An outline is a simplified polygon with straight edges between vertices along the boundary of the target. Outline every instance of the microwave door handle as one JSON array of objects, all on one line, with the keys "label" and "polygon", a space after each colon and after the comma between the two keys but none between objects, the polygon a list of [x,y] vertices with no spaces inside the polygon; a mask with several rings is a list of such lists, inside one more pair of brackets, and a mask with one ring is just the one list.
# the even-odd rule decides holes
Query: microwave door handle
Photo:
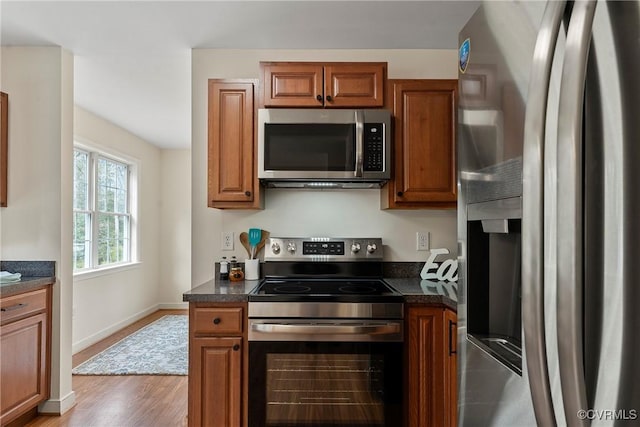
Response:
[{"label": "microwave door handle", "polygon": [[355,117],[356,132],[355,147],[356,150],[355,155],[355,166],[354,177],[363,177],[363,168],[364,146],[364,112],[361,110],[355,110]]}]

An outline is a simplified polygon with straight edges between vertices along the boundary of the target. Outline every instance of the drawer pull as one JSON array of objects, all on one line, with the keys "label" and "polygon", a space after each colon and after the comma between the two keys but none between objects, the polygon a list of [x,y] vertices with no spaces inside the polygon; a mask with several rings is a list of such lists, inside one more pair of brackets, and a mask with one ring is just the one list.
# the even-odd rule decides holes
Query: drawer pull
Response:
[{"label": "drawer pull", "polygon": [[233,351],[238,351],[240,349],[240,345],[239,344],[235,344],[233,347]]},{"label": "drawer pull", "polygon": [[28,304],[24,303],[20,303],[12,306],[6,307],[1,309],[0,311],[5,312],[11,311],[22,308],[28,306]]},{"label": "drawer pull", "polygon": [[217,325],[220,324],[221,320],[220,318],[214,318],[213,321],[213,323]]}]

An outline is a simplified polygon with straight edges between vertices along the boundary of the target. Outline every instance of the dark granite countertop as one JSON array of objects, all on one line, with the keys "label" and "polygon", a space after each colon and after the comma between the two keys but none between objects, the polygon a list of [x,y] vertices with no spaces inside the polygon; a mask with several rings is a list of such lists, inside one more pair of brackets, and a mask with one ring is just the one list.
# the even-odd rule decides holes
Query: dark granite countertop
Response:
[{"label": "dark granite countertop", "polygon": [[54,284],[57,278],[53,277],[25,277],[23,276],[19,282],[7,283],[0,284],[0,297],[6,297],[27,292],[33,290],[37,289],[45,285]]},{"label": "dark granite countertop", "polygon": [[194,302],[246,302],[248,295],[260,282],[259,280],[247,281],[240,281],[234,282],[227,280],[212,279],[183,294],[183,301]]},{"label": "dark granite countertop", "polygon": [[[457,306],[457,287],[456,283],[436,282],[423,280],[418,277],[400,277],[394,272],[410,270],[414,274],[416,269],[406,265],[411,263],[396,263],[402,265],[398,268],[386,268],[384,273],[394,277],[385,277],[385,281],[405,297],[405,302],[420,304],[441,304],[454,310]],[[248,294],[259,284],[259,280],[233,282],[225,280],[213,279],[183,294],[183,301],[194,302],[247,302]]]},{"label": "dark granite countertop", "polygon": [[53,284],[56,282],[55,273],[55,261],[0,261],[0,271],[8,271],[12,273],[20,273],[22,276],[20,281],[16,282],[0,284],[0,297],[6,297],[34,290],[46,285]]},{"label": "dark granite countertop", "polygon": [[457,284],[445,282],[435,282],[421,279],[422,278],[385,278],[384,280],[397,291],[403,295],[406,303],[427,304],[442,304],[454,310],[457,310]]}]

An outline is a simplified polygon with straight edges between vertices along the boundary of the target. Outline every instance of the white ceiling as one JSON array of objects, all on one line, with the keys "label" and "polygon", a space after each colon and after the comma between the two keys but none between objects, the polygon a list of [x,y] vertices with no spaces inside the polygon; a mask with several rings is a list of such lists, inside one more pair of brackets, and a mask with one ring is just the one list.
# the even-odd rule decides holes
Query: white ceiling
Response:
[{"label": "white ceiling", "polygon": [[73,52],[75,59],[75,102],[80,106],[124,128],[155,145],[164,148],[190,148],[191,104],[191,48],[296,49],[453,49],[457,47],[457,33],[476,9],[479,1],[166,1],[22,1],[0,0],[1,45],[59,45]]}]

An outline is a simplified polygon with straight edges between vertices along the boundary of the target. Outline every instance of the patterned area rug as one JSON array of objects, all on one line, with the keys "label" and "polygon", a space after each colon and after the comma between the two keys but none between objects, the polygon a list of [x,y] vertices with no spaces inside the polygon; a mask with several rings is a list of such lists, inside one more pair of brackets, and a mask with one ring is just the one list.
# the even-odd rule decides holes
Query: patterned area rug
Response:
[{"label": "patterned area rug", "polygon": [[166,315],[130,335],[81,364],[72,370],[72,374],[81,375],[187,375],[188,365],[188,315]]}]

